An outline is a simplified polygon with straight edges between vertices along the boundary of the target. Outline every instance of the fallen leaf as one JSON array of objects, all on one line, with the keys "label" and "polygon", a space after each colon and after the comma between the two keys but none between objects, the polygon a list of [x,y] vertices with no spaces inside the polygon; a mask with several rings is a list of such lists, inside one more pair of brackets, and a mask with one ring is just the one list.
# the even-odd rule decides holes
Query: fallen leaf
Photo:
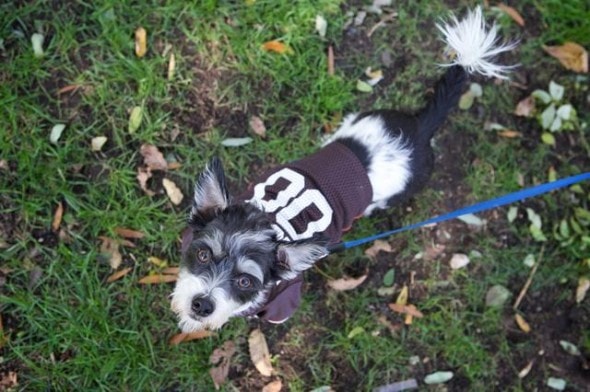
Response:
[{"label": "fallen leaf", "polygon": [[383,79],[383,72],[380,70],[372,70],[369,66],[365,71],[365,75],[370,79],[366,82],[371,86],[374,86],[380,81]]},{"label": "fallen leaf", "polygon": [[446,247],[445,245],[438,244],[434,244],[425,249],[422,255],[423,259],[426,261],[431,261],[436,259],[437,258],[445,251]]},{"label": "fallen leaf", "polygon": [[393,286],[395,277],[395,270],[394,268],[390,268],[385,274],[383,278],[383,285],[387,287]]},{"label": "fallen leaf", "polygon": [[254,140],[250,137],[244,137],[242,138],[230,138],[224,139],[221,143],[221,145],[228,147],[240,147],[250,143]]},{"label": "fallen leaf", "polygon": [[526,333],[529,333],[531,330],[531,328],[527,321],[524,318],[524,317],[517,313],[516,315],[515,313],[515,320],[517,324],[522,331]]},{"label": "fallen leaf", "polygon": [[64,124],[57,124],[52,127],[52,128],[49,139],[51,143],[56,144],[58,144],[57,143],[66,127],[66,125]]},{"label": "fallen leaf", "polygon": [[407,286],[405,285],[404,285],[397,298],[395,303],[398,305],[406,305],[408,300],[408,295],[409,291]]},{"label": "fallen leaf", "polygon": [[170,170],[174,170],[178,169],[182,167],[182,164],[179,162],[168,162],[167,169]]},{"label": "fallen leaf", "polygon": [[581,303],[584,299],[587,293],[590,288],[590,280],[586,277],[580,277],[578,283],[578,285],[576,289],[576,294],[575,298],[577,303]]},{"label": "fallen leaf", "polygon": [[217,365],[210,370],[210,374],[213,380],[216,389],[218,389],[226,382],[229,371],[230,361],[236,350],[235,345],[233,341],[226,341],[221,347],[214,350],[210,357],[210,364]]},{"label": "fallen leaf", "polygon": [[369,93],[373,91],[373,90],[372,86],[368,83],[364,81],[360,80],[357,80],[356,87],[357,90],[361,92]]},{"label": "fallen leaf", "polygon": [[34,266],[29,272],[27,288],[31,290],[35,287],[43,275],[43,269],[42,269],[38,266]]},{"label": "fallen leaf", "polygon": [[523,262],[524,265],[530,268],[531,268],[534,266],[535,262],[535,258],[534,254],[527,254],[524,259]]},{"label": "fallen leaf", "polygon": [[116,270],[122,262],[122,256],[119,250],[119,243],[114,239],[103,236],[98,237],[102,242],[100,249],[100,253],[108,257],[109,263],[112,269]]},{"label": "fallen leaf", "polygon": [[138,106],[134,106],[131,111],[128,123],[128,132],[131,134],[135,133],[139,128],[141,125],[143,117],[143,111],[142,107]]},{"label": "fallen leaf", "polygon": [[63,215],[64,210],[63,205],[60,201],[58,203],[51,226],[53,231],[55,232],[59,231],[59,227],[60,227]]},{"label": "fallen leaf", "polygon": [[175,282],[178,278],[178,277],[174,275],[155,274],[153,275],[149,275],[142,278],[138,281],[138,283],[143,284],[155,284],[168,283]]},{"label": "fallen leaf", "polygon": [[144,160],[144,164],[151,170],[160,170],[165,171],[168,167],[168,163],[162,154],[156,146],[149,144],[142,144],[140,148],[140,153]]},{"label": "fallen leaf", "polygon": [[384,326],[387,327],[391,334],[394,335],[401,330],[403,326],[400,324],[393,324],[384,316],[382,315],[378,317],[377,321]]},{"label": "fallen leaf", "polygon": [[267,51],[274,52],[281,54],[287,53],[291,53],[293,51],[287,45],[281,42],[276,40],[272,40],[272,41],[265,42],[262,46],[263,49]]},{"label": "fallen leaf", "polygon": [[458,217],[456,218],[459,220],[469,225],[478,227],[484,225],[484,220],[473,214],[465,214]]},{"label": "fallen leaf", "polygon": [[453,372],[447,371],[439,371],[427,375],[423,381],[427,384],[435,384],[447,382],[453,378]]},{"label": "fallen leaf", "polygon": [[396,289],[394,285],[393,287],[381,287],[377,290],[377,294],[380,296],[386,297],[387,296],[392,296],[395,292]]},{"label": "fallen leaf", "polygon": [[541,136],[541,139],[545,144],[555,146],[556,142],[555,138],[552,134],[548,132],[544,132]]},{"label": "fallen leaf", "polygon": [[252,128],[253,133],[263,138],[266,136],[266,128],[261,118],[257,116],[252,116],[250,119],[249,123],[251,130]]},{"label": "fallen leaf", "polygon": [[112,274],[107,278],[106,282],[109,283],[116,281],[120,279],[129,273],[132,269],[132,267],[127,267]]},{"label": "fallen leaf", "polygon": [[356,278],[344,278],[333,280],[329,280],[327,283],[328,286],[334,290],[339,291],[345,291],[354,289],[364,282],[368,276],[366,274]]},{"label": "fallen leaf", "polygon": [[450,267],[455,270],[458,269],[462,268],[466,266],[470,263],[470,260],[468,256],[464,254],[456,253],[451,258],[450,263]]},{"label": "fallen leaf", "polygon": [[37,33],[36,33],[31,36],[31,41],[34,54],[35,58],[40,58],[44,56],[43,44],[44,40],[44,35]]},{"label": "fallen leaf", "polygon": [[256,329],[251,332],[248,340],[250,357],[256,368],[262,375],[268,377],[272,375],[273,370],[270,359],[270,355],[264,334],[260,329]]},{"label": "fallen leaf", "polygon": [[531,360],[524,368],[519,371],[518,376],[521,379],[525,377],[529,374],[532,369],[533,363],[534,365],[534,360]]},{"label": "fallen leaf", "polygon": [[535,110],[535,104],[534,99],[532,95],[531,95],[519,101],[519,102],[516,107],[514,113],[517,116],[528,117],[532,117]]},{"label": "fallen leaf", "polygon": [[364,253],[371,258],[375,259],[378,253],[383,251],[384,252],[390,253],[393,251],[391,246],[389,242],[382,240],[376,240],[373,244],[373,245],[366,249]]},{"label": "fallen leaf", "polygon": [[543,46],[543,48],[548,54],[557,59],[565,68],[575,72],[584,73],[588,73],[588,52],[579,44],[572,42],[567,42],[562,45],[556,46]]},{"label": "fallen leaf", "polygon": [[91,139],[91,151],[95,152],[99,152],[107,141],[109,139],[105,136],[98,136]]},{"label": "fallen leaf", "polygon": [[461,110],[467,110],[471,108],[475,100],[475,96],[473,94],[469,89],[468,91],[461,95],[458,106]]},{"label": "fallen leaf", "polygon": [[146,30],[142,27],[139,27],[135,32],[135,52],[136,56],[140,58],[144,57],[147,52],[147,34]]},{"label": "fallen leaf", "polygon": [[324,38],[326,34],[328,24],[326,20],[323,16],[319,15],[317,15],[315,21],[315,29],[318,33],[320,37]]},{"label": "fallen leaf", "polygon": [[174,77],[175,70],[176,66],[175,56],[174,53],[171,53],[169,59],[168,68],[167,77],[169,81],[173,79]]},{"label": "fallen leaf", "polygon": [[174,205],[179,205],[182,201],[184,197],[184,196],[181,191],[174,182],[166,178],[165,177],[162,181],[163,186],[169,198]]},{"label": "fallen leaf", "polygon": [[523,18],[517,10],[512,7],[506,5],[502,3],[500,3],[496,6],[505,13],[511,18],[519,25],[522,27],[526,24]]},{"label": "fallen leaf", "polygon": [[148,262],[158,267],[163,268],[167,266],[168,264],[168,262],[159,258],[152,256],[151,256],[147,258]]},{"label": "fallen leaf", "polygon": [[500,136],[506,138],[514,138],[521,137],[522,135],[522,133],[520,132],[508,129],[498,132],[499,137]]},{"label": "fallen leaf", "polygon": [[565,389],[567,382],[563,379],[559,378],[549,377],[547,381],[547,386],[548,386],[553,389],[561,391]]},{"label": "fallen leaf", "polygon": [[173,336],[169,339],[169,345],[174,346],[179,344],[183,342],[187,342],[189,341],[202,339],[210,337],[215,336],[215,333],[205,330],[197,331],[187,333],[180,333]]},{"label": "fallen leaf", "polygon": [[373,389],[373,392],[398,392],[405,391],[418,388],[418,384],[416,379],[408,379],[377,387],[377,388]]},{"label": "fallen leaf", "polygon": [[334,389],[331,388],[331,386],[323,386],[316,388],[310,391],[311,392],[335,392]]},{"label": "fallen leaf", "polygon": [[170,267],[163,269],[161,272],[162,274],[177,275],[179,274],[180,268],[178,267]]},{"label": "fallen leaf", "polygon": [[481,85],[477,83],[471,83],[470,86],[469,90],[475,98],[477,98],[482,97],[483,93],[483,90]]},{"label": "fallen leaf", "polygon": [[577,346],[570,342],[564,340],[560,340],[559,343],[562,348],[569,354],[575,356],[580,356],[581,352]]},{"label": "fallen leaf", "polygon": [[3,390],[10,391],[17,388],[18,386],[18,382],[17,373],[13,371],[9,371],[5,373],[0,373],[0,389]]},{"label": "fallen leaf", "polygon": [[365,329],[359,325],[351,330],[347,336],[348,339],[351,339],[360,334],[361,334],[365,333]]},{"label": "fallen leaf", "polygon": [[486,306],[493,307],[499,307],[503,306],[506,302],[512,295],[510,291],[505,287],[501,285],[495,285],[490,288],[486,294],[485,302]]},{"label": "fallen leaf", "polygon": [[551,80],[549,84],[549,93],[553,100],[555,101],[559,101],[563,98],[565,91],[565,87]]},{"label": "fallen leaf", "polygon": [[149,196],[154,196],[155,192],[152,191],[147,188],[147,181],[152,177],[151,170],[147,168],[143,167],[139,167],[137,170],[137,174],[136,177],[139,183],[142,190]]},{"label": "fallen leaf", "polygon": [[118,227],[114,229],[115,233],[124,238],[133,239],[142,239],[145,235],[144,233],[139,231],[126,228]]},{"label": "fallen leaf", "polygon": [[397,313],[406,314],[410,315],[414,317],[420,318],[424,317],[423,313],[418,310],[414,305],[402,305],[395,303],[391,303],[388,305],[391,310]]},{"label": "fallen leaf", "polygon": [[68,85],[61,88],[57,91],[57,95],[59,95],[72,91],[74,91],[84,86],[76,84],[71,84],[73,85]]},{"label": "fallen leaf", "polygon": [[282,388],[282,382],[279,378],[278,380],[275,380],[266,385],[262,388],[262,392],[280,392]]}]

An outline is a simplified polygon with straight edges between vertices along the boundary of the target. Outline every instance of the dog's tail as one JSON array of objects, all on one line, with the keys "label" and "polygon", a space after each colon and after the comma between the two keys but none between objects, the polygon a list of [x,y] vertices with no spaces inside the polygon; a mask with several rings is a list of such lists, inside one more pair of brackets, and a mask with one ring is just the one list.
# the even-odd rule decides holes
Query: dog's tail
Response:
[{"label": "dog's tail", "polygon": [[473,10],[469,11],[465,18],[460,21],[453,15],[449,21],[442,24],[437,24],[437,28],[442,32],[444,40],[455,58],[452,63],[441,65],[448,68],[446,74],[437,82],[434,95],[426,106],[418,115],[421,130],[424,134],[429,139],[437,128],[441,125],[451,110],[456,107],[463,90],[468,74],[480,74],[484,76],[507,79],[506,74],[515,66],[505,66],[493,62],[492,58],[501,53],[514,49],[518,43],[499,43],[497,36],[497,25],[493,25],[487,30],[481,8],[477,7]]}]

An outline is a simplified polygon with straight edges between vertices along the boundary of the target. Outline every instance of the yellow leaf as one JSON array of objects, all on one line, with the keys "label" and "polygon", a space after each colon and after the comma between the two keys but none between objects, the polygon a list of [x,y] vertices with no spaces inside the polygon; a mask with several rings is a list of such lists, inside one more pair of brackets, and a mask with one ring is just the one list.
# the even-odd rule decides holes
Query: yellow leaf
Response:
[{"label": "yellow leaf", "polygon": [[135,106],[131,111],[128,124],[128,130],[130,134],[132,134],[136,132],[139,128],[142,122],[143,116],[143,111],[142,107],[138,106]]},{"label": "yellow leaf", "polygon": [[502,3],[501,3],[496,6],[505,13],[517,23],[518,25],[522,26],[526,25],[524,20],[518,11],[512,7],[506,5]]},{"label": "yellow leaf", "polygon": [[405,284],[401,291],[396,300],[395,304],[400,305],[406,305],[408,300],[408,288]]},{"label": "yellow leaf", "polygon": [[272,41],[265,42],[262,46],[263,49],[267,51],[274,52],[281,54],[287,53],[288,54],[292,53],[292,49],[288,46],[285,44],[281,42],[276,40],[272,40]]},{"label": "yellow leaf", "polygon": [[174,182],[171,181],[166,178],[165,177],[162,181],[163,186],[169,198],[174,205],[179,205],[182,201],[184,196],[183,195],[181,191]]},{"label": "yellow leaf", "polygon": [[579,280],[578,285],[576,291],[576,301],[577,303],[581,303],[584,299],[586,295],[586,294],[590,288],[590,280],[586,277],[580,277]]},{"label": "yellow leaf", "polygon": [[114,273],[107,278],[107,283],[110,283],[120,279],[129,273],[132,269],[131,267],[128,267]]},{"label": "yellow leaf", "polygon": [[531,327],[530,326],[523,317],[519,314],[515,314],[515,320],[517,324],[522,331],[526,333],[528,333],[531,331]]},{"label": "yellow leaf", "polygon": [[186,342],[194,340],[203,339],[208,337],[215,336],[215,333],[205,330],[197,331],[187,333],[180,333],[173,336],[169,339],[169,345],[174,346],[179,344],[183,342]]},{"label": "yellow leaf", "polygon": [[158,267],[163,268],[167,266],[168,265],[167,261],[161,259],[153,256],[149,256],[151,257],[148,257],[148,262]]},{"label": "yellow leaf", "polygon": [[248,340],[250,357],[256,368],[262,375],[268,377],[272,375],[273,370],[270,359],[270,355],[264,334],[262,332],[259,328],[252,331]]},{"label": "yellow leaf", "polygon": [[62,219],[64,210],[62,202],[58,202],[58,205],[56,209],[52,223],[52,229],[55,233],[56,232],[58,231],[61,224]]},{"label": "yellow leaf", "polygon": [[157,274],[155,275],[149,275],[142,278],[138,281],[138,283],[143,284],[152,284],[169,283],[174,282],[179,278],[175,275],[163,275]]},{"label": "yellow leaf", "polygon": [[136,56],[140,58],[145,56],[145,55],[147,51],[147,34],[146,30],[142,27],[139,27],[135,32],[135,52]]},{"label": "yellow leaf", "polygon": [[588,52],[583,47],[576,43],[570,42],[566,42],[565,44],[558,46],[543,46],[543,49],[550,55],[558,59],[565,68],[580,73],[588,73]]}]

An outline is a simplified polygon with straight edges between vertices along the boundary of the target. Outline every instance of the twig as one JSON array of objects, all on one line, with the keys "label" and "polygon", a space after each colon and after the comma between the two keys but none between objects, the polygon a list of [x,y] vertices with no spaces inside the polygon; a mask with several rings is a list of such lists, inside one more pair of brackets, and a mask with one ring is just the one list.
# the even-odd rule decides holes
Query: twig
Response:
[{"label": "twig", "polygon": [[389,14],[384,17],[369,30],[366,37],[370,38],[375,31],[386,23],[393,20],[398,16],[398,12],[394,12],[390,14]]},{"label": "twig", "polygon": [[513,310],[517,310],[520,304],[527,292],[532,282],[532,280],[542,259],[544,252],[545,248],[544,244],[543,247],[542,247],[537,261],[533,267],[530,273],[528,278],[520,292],[513,306]]}]

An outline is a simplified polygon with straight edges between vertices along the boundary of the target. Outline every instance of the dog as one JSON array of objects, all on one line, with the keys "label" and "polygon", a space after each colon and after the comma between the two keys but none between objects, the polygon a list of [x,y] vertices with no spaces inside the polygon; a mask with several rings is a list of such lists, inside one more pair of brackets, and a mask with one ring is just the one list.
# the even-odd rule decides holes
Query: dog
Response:
[{"label": "dog", "polygon": [[336,244],[354,220],[373,211],[401,203],[421,190],[427,182],[433,170],[434,156],[431,146],[431,138],[458,102],[470,73],[505,79],[511,67],[494,63],[490,58],[514,48],[516,43],[498,43],[496,24],[487,29],[480,7],[472,10],[460,21],[453,16],[449,21],[437,25],[447,46],[455,53],[454,62],[444,65],[446,72],[436,84],[434,94],[425,107],[413,116],[393,110],[379,110],[347,115],[338,129],[323,145],[319,151],[303,159],[274,168],[238,197],[230,199],[221,162],[215,158],[210,161],[195,184],[194,199],[182,240],[182,259],[179,277],[171,297],[171,307],[178,317],[180,328],[185,332],[221,328],[232,316],[257,317],[273,323],[281,323],[288,319],[300,304],[302,273],[328,254],[330,245]]}]

